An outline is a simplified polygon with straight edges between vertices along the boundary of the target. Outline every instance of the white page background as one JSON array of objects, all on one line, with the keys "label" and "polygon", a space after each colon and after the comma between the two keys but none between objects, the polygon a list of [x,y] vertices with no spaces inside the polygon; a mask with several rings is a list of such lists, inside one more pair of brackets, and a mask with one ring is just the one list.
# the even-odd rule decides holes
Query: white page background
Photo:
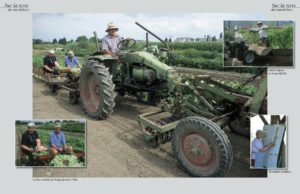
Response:
[{"label": "white page background", "polygon": [[[288,123],[289,169],[290,173],[269,174],[269,178],[162,178],[118,178],[80,179],[76,182],[52,182],[32,181],[32,169],[20,169],[15,167],[15,139],[14,120],[19,119],[30,119],[32,115],[32,13],[37,12],[42,13],[53,12],[62,13],[85,12],[104,12],[140,13],[167,12],[172,13],[177,12],[210,13],[262,13],[268,19],[286,19],[295,21],[295,35],[299,34],[299,12],[298,8],[291,12],[270,12],[272,1],[264,0],[238,1],[234,0],[220,1],[216,0],[204,1],[189,0],[181,1],[160,1],[156,0],[146,1],[125,1],[117,0],[113,1],[77,0],[53,0],[11,1],[7,0],[8,3],[29,3],[30,12],[9,12],[0,9],[1,32],[0,41],[1,71],[0,81],[1,87],[1,98],[0,102],[1,122],[0,148],[2,153],[0,162],[1,180],[1,191],[12,193],[20,192],[25,193],[51,193],[55,192],[64,193],[115,193],[119,192],[126,193],[217,193],[237,193],[270,192],[281,193],[295,189],[299,178],[299,153],[298,149],[300,145],[298,124],[299,112],[299,85],[300,81],[299,70],[299,55],[295,52],[295,67],[285,70],[287,75],[279,76],[269,76],[268,85],[269,114],[286,114],[289,118]],[[299,42],[296,36],[295,51],[299,47]],[[1,0],[1,6],[5,3]],[[295,4],[295,1],[288,1]]]}]

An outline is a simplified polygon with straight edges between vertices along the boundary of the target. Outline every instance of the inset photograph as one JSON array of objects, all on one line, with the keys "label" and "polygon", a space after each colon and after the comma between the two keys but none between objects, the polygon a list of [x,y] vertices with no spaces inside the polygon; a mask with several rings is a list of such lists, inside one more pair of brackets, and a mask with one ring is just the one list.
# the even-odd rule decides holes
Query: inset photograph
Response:
[{"label": "inset photograph", "polygon": [[251,169],[283,169],[287,168],[287,116],[285,115],[258,115],[250,118],[251,132]]},{"label": "inset photograph", "polygon": [[16,138],[16,166],[40,166],[63,167],[85,167],[86,163],[85,164],[86,126],[86,120],[50,120],[42,119],[44,120],[18,120],[15,122]]},{"label": "inset photograph", "polygon": [[294,21],[269,21],[224,21],[224,66],[227,67],[250,66],[278,66],[289,67],[293,66],[294,30]]}]

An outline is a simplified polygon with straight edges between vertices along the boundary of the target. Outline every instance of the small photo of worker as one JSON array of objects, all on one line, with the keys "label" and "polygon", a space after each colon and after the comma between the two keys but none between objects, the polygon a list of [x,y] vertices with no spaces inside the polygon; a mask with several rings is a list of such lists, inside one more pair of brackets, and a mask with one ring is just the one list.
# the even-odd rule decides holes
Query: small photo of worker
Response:
[{"label": "small photo of worker", "polygon": [[250,136],[251,140],[250,143],[251,169],[287,169],[287,115],[257,115],[250,118],[250,128],[251,132]]},{"label": "small photo of worker", "polygon": [[15,150],[16,159],[15,163],[17,167],[41,167],[45,166],[50,167],[85,167],[86,165],[85,159],[86,147],[86,120],[70,120],[48,119],[38,119],[34,120],[15,120],[16,144],[16,152]]},{"label": "small photo of worker", "polygon": [[243,67],[247,66],[264,67],[270,66],[283,67],[289,67],[293,66],[294,40],[294,21],[272,20],[253,20],[251,21],[224,21],[224,53],[223,57],[224,63],[224,67]]}]

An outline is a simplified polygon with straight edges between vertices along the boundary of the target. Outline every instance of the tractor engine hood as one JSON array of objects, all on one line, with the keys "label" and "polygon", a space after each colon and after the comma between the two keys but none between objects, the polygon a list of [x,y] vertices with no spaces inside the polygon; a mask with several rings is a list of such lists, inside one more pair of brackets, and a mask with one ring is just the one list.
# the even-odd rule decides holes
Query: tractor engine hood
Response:
[{"label": "tractor engine hood", "polygon": [[125,54],[121,57],[126,63],[133,64],[131,63],[143,64],[148,67],[154,69],[156,72],[156,78],[160,80],[167,80],[168,78],[168,73],[174,69],[172,68],[166,64],[160,61],[153,55],[147,52],[143,51],[139,51],[137,52],[130,52]]}]

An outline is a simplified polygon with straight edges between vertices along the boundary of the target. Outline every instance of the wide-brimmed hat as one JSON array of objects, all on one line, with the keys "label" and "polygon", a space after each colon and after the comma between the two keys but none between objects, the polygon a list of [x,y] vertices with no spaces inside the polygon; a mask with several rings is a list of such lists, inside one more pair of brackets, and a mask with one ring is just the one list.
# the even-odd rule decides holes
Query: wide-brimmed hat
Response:
[{"label": "wide-brimmed hat", "polygon": [[255,24],[259,25],[257,24],[263,24],[263,22],[259,21]]},{"label": "wide-brimmed hat", "polygon": [[110,22],[109,24],[108,22],[107,29],[104,31],[108,32],[108,31],[113,29],[118,31],[119,30],[117,26],[116,28],[116,25],[112,22]]},{"label": "wide-brimmed hat", "polygon": [[61,123],[55,123],[54,127],[57,128],[61,128],[62,127]]},{"label": "wide-brimmed hat", "polygon": [[26,125],[31,128],[35,126],[36,125],[32,122],[30,122]]}]

